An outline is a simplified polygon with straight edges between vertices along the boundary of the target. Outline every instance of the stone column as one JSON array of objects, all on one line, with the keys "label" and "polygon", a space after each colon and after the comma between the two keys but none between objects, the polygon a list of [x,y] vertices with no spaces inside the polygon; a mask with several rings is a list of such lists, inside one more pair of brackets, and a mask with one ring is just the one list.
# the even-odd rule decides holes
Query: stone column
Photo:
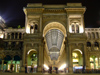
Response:
[{"label": "stone column", "polygon": [[25,68],[25,64],[27,64],[26,59],[27,59],[26,55],[27,57],[26,53],[27,55],[26,50],[26,44],[24,43],[23,53],[22,60],[20,63],[21,63],[20,68],[21,66],[21,71],[23,71],[24,73],[25,69],[24,66]]},{"label": "stone column", "polygon": [[21,39],[23,39],[23,32],[22,35]]},{"label": "stone column", "polygon": [[87,63],[87,60],[86,55],[87,57],[86,48],[86,44],[83,44],[83,70],[84,72],[85,68],[89,67],[86,65],[89,65],[85,63]]},{"label": "stone column", "polygon": [[2,69],[0,70],[3,70],[4,59],[3,61],[2,59],[2,68],[1,66]]},{"label": "stone column", "polygon": [[[67,68],[67,71],[69,67],[69,50],[68,50],[69,47],[68,47],[68,41],[66,37],[66,41],[65,41],[65,52],[66,52],[66,68]],[[68,72],[68,71],[67,72]]]},{"label": "stone column", "polygon": [[94,48],[94,42],[91,42],[91,49],[93,52]]},{"label": "stone column", "polygon": [[99,52],[100,50],[100,42],[98,42],[99,44]]},{"label": "stone column", "polygon": [[24,43],[23,55],[22,61],[23,59],[22,63],[23,67],[26,63],[25,64],[26,59],[25,61],[26,57],[26,44]]},{"label": "stone column", "polygon": [[39,45],[39,56],[38,61],[39,59],[38,64],[38,70],[37,68],[38,72],[42,72],[43,66],[43,60],[44,62],[43,57],[43,43]]},{"label": "stone column", "polygon": [[99,54],[97,60],[98,58],[98,67],[99,65]]},{"label": "stone column", "polygon": [[67,72],[72,73],[73,73],[73,68],[72,57],[71,44],[68,44],[69,48],[68,54],[69,58],[68,60],[69,60],[68,64],[69,62],[68,66],[68,70],[70,71]]},{"label": "stone column", "polygon": [[[85,54],[86,58],[87,58],[86,63],[87,67],[86,65],[86,69],[90,69],[90,55],[88,55],[86,56]],[[88,54],[88,53],[87,52],[87,54]]]}]

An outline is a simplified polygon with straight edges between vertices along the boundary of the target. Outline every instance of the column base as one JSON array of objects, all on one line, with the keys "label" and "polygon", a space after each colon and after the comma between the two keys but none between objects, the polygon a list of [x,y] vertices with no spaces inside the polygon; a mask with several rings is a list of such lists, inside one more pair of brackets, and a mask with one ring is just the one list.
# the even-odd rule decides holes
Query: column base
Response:
[{"label": "column base", "polygon": [[37,71],[39,73],[43,72],[42,71],[42,67],[40,66],[38,66]]},{"label": "column base", "polygon": [[73,67],[69,67],[68,71],[69,70],[68,72],[70,73],[73,73]]},{"label": "column base", "polygon": [[25,67],[21,67],[20,71],[23,72],[25,72]]}]

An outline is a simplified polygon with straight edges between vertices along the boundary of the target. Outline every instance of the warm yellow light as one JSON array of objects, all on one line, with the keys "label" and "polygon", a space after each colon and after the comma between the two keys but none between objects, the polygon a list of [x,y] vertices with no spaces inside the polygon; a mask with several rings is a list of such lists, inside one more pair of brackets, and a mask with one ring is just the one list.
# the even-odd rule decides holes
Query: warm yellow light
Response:
[{"label": "warm yellow light", "polygon": [[90,61],[93,61],[93,58],[90,57]]},{"label": "warm yellow light", "polygon": [[1,33],[0,38],[3,38],[3,34],[2,35]]},{"label": "warm yellow light", "polygon": [[31,27],[27,26],[26,31],[26,33],[30,33],[30,28]]},{"label": "warm yellow light", "polygon": [[76,57],[74,58],[78,57],[77,53],[73,53],[73,57]]},{"label": "warm yellow light", "polygon": [[63,69],[66,68],[66,64],[64,64],[58,69],[61,70]]},{"label": "warm yellow light", "polygon": [[73,62],[78,62],[78,59],[73,59]]},{"label": "warm yellow light", "polygon": [[32,49],[28,51],[27,54],[30,55],[28,54],[32,51],[36,52],[36,50],[34,49]]},{"label": "warm yellow light", "polygon": [[95,58],[96,62],[98,59],[99,58]]},{"label": "warm yellow light", "polygon": [[82,51],[78,49],[76,49],[73,51],[79,51],[82,55]]},{"label": "warm yellow light", "polygon": [[48,71],[49,67],[48,66],[44,64],[44,69],[45,67]]},{"label": "warm yellow light", "polygon": [[84,32],[83,27],[84,26],[80,26],[80,33],[83,33]]}]

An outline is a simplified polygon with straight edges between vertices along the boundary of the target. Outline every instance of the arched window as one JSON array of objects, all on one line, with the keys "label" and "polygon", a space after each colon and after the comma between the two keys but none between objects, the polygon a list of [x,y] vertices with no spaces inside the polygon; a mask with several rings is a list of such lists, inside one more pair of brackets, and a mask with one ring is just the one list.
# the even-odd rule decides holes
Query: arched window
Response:
[{"label": "arched window", "polygon": [[19,39],[21,39],[22,35],[23,34],[19,33]]},{"label": "arched window", "polygon": [[11,45],[12,50],[14,50],[16,45],[16,42],[12,42]]},{"label": "arched window", "polygon": [[75,27],[76,26],[72,25],[72,33],[75,33]]},{"label": "arched window", "polygon": [[10,33],[8,33],[7,36],[8,39],[10,39]]},{"label": "arched window", "polygon": [[94,42],[94,50],[99,50],[99,43],[98,42]]},{"label": "arched window", "polygon": [[33,25],[29,28],[32,29],[33,29]]},{"label": "arched window", "polygon": [[91,34],[89,32],[88,34],[88,38],[90,39],[91,38]]},{"label": "arched window", "polygon": [[5,42],[4,44],[4,48],[7,49],[8,49],[8,42]]},{"label": "arched window", "polygon": [[79,27],[80,26],[76,25],[76,33],[79,33]]},{"label": "arched window", "polygon": [[32,24],[30,27],[30,33],[34,33],[34,26]]},{"label": "arched window", "polygon": [[15,39],[17,39],[18,35],[18,33],[15,33]]},{"label": "arched window", "polygon": [[94,46],[96,47],[100,47],[99,46],[98,42],[94,42]]},{"label": "arched window", "polygon": [[22,50],[23,48],[23,42],[19,42],[19,50]]},{"label": "arched window", "polygon": [[95,35],[92,31],[92,38],[95,39]]},{"label": "arched window", "polygon": [[99,36],[98,32],[96,32],[96,33],[96,37],[98,40]]},{"label": "arched window", "polygon": [[91,43],[89,42],[87,42],[87,47],[91,47]]},{"label": "arched window", "polygon": [[35,30],[38,30],[38,26],[39,25],[35,24]]},{"label": "arched window", "polygon": [[79,25],[75,23],[71,25],[72,31],[72,33],[79,33]]},{"label": "arched window", "polygon": [[11,39],[14,39],[14,33],[11,34]]}]

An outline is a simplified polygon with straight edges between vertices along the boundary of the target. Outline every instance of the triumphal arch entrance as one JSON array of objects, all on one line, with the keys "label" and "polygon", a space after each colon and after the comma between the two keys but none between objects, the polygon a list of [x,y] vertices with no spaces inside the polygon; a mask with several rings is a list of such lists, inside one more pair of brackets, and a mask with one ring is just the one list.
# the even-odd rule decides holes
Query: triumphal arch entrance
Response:
[{"label": "triumphal arch entrance", "polygon": [[86,8],[81,5],[81,3],[68,3],[65,5],[44,5],[40,3],[36,4],[28,4],[27,7],[24,8],[24,12],[26,16],[25,19],[25,27],[26,33],[24,36],[24,41],[23,60],[23,67],[26,63],[27,64],[29,68],[33,63],[34,65],[34,69],[35,67],[36,71],[42,71],[43,69],[48,70],[50,65],[54,71],[55,67],[57,67],[59,71],[63,71],[67,70],[68,72],[72,72],[76,69],[74,68],[83,68],[83,69],[87,67],[86,62],[86,58],[85,43],[86,37],[84,31],[84,13]]}]

